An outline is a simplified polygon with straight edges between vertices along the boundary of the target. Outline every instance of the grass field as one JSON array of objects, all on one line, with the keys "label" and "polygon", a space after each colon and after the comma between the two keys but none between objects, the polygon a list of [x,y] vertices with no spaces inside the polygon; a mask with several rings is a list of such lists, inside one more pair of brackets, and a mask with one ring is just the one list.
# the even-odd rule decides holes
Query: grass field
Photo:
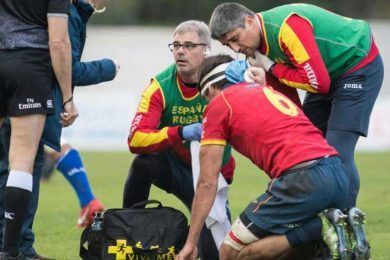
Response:
[{"label": "grass field", "polygon": [[[79,206],[74,192],[59,172],[55,174],[50,182],[41,184],[40,203],[34,226],[36,237],[35,247],[39,253],[58,259],[79,259],[78,254],[80,231],[76,227],[76,222],[79,212]],[[368,214],[367,232],[371,242],[373,255],[372,259],[390,259],[390,152],[385,153],[359,153],[356,158],[361,177],[361,188],[358,206]],[[129,153],[115,152],[85,152],[82,153],[89,176],[95,195],[100,198],[107,208],[121,207],[123,185],[126,178],[129,166],[133,157]],[[264,191],[268,179],[246,159],[236,155],[238,169],[235,176],[235,180],[230,190],[230,202],[234,220],[247,203]],[[178,200],[162,191],[155,189],[150,197],[160,200],[166,205],[177,207],[188,215],[188,213]]]}]

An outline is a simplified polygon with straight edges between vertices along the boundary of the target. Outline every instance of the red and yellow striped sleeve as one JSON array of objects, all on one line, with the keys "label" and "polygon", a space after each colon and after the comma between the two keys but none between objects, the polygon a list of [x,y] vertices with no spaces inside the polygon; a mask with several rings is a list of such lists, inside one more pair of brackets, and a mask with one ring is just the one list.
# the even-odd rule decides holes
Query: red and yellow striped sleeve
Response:
[{"label": "red and yellow striped sleeve", "polygon": [[152,80],[150,86],[144,91],[135,116],[132,122],[128,139],[128,143],[129,149],[132,153],[141,154],[157,152],[172,146],[182,141],[178,132],[178,127],[165,127],[161,129],[158,128],[165,104],[163,95],[159,85],[156,81]]},{"label": "red and yellow striped sleeve", "polygon": [[272,70],[272,74],[279,79],[280,82],[291,87],[302,89],[314,93],[326,93],[329,91],[330,83],[330,77],[316,42],[312,25],[308,20],[297,15],[291,15],[282,25],[279,35],[279,44],[283,51],[289,58],[293,66],[289,66],[282,63],[276,63]]},{"label": "red and yellow striped sleeve", "polygon": [[206,140],[201,140],[201,144],[202,146],[205,145],[217,145],[226,146],[226,140],[220,139],[204,139]]}]

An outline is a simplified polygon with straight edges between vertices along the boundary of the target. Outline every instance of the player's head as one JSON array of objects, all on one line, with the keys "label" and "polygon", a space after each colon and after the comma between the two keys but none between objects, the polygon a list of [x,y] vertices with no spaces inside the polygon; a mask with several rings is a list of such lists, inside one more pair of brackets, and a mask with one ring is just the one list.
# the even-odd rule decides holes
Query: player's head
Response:
[{"label": "player's head", "polygon": [[209,24],[212,38],[219,40],[222,44],[226,45],[234,51],[237,52],[242,53],[248,56],[253,56],[255,50],[258,49],[260,42],[260,29],[255,13],[244,6],[236,3],[225,3],[216,7],[213,12]]},{"label": "player's head", "polygon": [[225,72],[226,68],[230,65],[233,60],[232,56],[226,55],[222,55],[218,55],[212,56],[205,58],[200,68],[199,81],[199,90],[202,96],[209,100],[210,100],[214,97],[219,94],[221,90],[230,85],[235,84],[227,80]]},{"label": "player's head", "polygon": [[208,56],[210,50],[211,36],[208,27],[204,22],[200,21],[193,20],[189,20],[182,23],[177,26],[174,32],[173,37],[173,42],[168,45],[173,54],[177,69],[179,75],[183,76],[182,73],[188,77],[192,75],[198,75],[199,68],[204,58]]}]

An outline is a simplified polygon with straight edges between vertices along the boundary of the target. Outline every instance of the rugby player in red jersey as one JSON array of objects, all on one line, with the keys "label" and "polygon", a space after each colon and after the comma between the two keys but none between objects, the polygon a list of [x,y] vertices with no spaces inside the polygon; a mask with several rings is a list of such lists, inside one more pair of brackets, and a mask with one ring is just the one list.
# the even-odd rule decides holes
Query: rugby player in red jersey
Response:
[{"label": "rugby player in red jersey", "polygon": [[206,58],[202,65],[200,76],[200,92],[209,102],[204,114],[200,156],[200,176],[192,208],[190,230],[185,246],[177,259],[196,259],[196,246],[200,231],[216,196],[218,174],[220,170],[224,147],[228,143],[236,150],[248,158],[268,175],[271,180],[266,191],[251,202],[234,223],[220,250],[220,259],[280,259],[293,251],[294,247],[323,239],[327,244],[333,257],[350,257],[350,252],[346,245],[346,229],[340,226],[335,226],[343,229],[339,235],[327,220],[338,222],[337,217],[329,210],[326,218],[322,211],[329,208],[346,208],[348,191],[348,176],[336,150],[327,143],[320,130],[315,127],[304,114],[300,108],[284,95],[267,86],[262,86],[256,83],[242,83],[234,84],[227,79],[226,73],[233,59],[225,54]]}]

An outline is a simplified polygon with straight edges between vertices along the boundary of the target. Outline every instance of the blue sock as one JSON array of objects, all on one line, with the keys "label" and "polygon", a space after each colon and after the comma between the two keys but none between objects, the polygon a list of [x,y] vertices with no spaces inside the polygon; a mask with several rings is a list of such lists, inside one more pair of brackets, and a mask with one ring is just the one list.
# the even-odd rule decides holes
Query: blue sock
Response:
[{"label": "blue sock", "polygon": [[57,170],[59,170],[73,187],[77,194],[81,207],[85,207],[88,203],[94,199],[94,196],[88,181],[87,175],[82,162],[79,152],[74,149],[72,149],[58,159]]},{"label": "blue sock", "polygon": [[355,162],[354,157],[354,153],[356,145],[361,134],[354,132],[345,131],[337,130],[328,130],[326,137],[328,143],[336,148],[343,163],[346,168],[349,175],[350,185],[349,190],[349,197],[348,201],[347,208],[354,207],[356,206],[356,202],[360,186],[360,180],[358,171]]}]

